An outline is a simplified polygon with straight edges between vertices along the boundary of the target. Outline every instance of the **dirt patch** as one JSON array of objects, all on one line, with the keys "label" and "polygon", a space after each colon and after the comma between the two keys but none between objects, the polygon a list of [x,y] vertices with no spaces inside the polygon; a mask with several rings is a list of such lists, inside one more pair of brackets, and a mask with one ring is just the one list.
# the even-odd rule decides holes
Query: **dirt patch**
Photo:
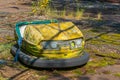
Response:
[{"label": "dirt patch", "polygon": [[25,4],[26,2],[26,4],[30,2],[32,0],[24,1],[26,0],[21,1],[23,0],[1,0],[0,3],[0,12],[7,12],[12,13],[21,12],[25,12],[30,10],[30,7],[27,5],[21,5],[24,3]]},{"label": "dirt patch", "polygon": [[7,78],[11,78],[10,77],[15,75],[19,73],[21,70],[17,69],[18,68],[13,68],[6,66],[5,66],[0,69],[0,73],[3,77]]},{"label": "dirt patch", "polygon": [[95,74],[97,75],[90,75],[82,76],[76,79],[79,80],[119,80],[120,78],[116,77],[112,75],[99,74]]}]

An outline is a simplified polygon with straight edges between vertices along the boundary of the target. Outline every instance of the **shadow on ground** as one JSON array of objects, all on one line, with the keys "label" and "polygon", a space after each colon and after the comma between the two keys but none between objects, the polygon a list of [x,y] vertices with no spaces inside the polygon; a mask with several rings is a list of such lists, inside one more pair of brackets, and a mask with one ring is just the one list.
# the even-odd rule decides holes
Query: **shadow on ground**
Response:
[{"label": "shadow on ground", "polygon": [[108,31],[115,33],[120,33],[120,22],[119,22],[112,20],[78,20],[70,19],[58,18],[58,20],[63,21],[71,21],[75,24],[80,28],[83,29],[92,28],[92,31],[95,32],[110,32]]}]

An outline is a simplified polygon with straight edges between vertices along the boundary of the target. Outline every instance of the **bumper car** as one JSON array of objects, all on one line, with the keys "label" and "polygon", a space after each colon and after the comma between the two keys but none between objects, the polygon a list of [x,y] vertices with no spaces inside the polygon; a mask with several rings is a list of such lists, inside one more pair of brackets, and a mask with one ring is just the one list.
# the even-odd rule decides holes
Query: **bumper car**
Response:
[{"label": "bumper car", "polygon": [[17,42],[18,43],[11,47],[11,52],[15,58],[13,59],[17,60],[17,59],[23,63],[28,66],[40,68],[61,68],[74,67],[83,65],[87,63],[89,59],[89,54],[84,51],[84,47],[85,41],[83,35],[77,26],[76,26],[71,22],[59,22],[56,20],[41,20],[41,21],[23,22],[19,22],[16,24],[15,31],[15,37]]}]

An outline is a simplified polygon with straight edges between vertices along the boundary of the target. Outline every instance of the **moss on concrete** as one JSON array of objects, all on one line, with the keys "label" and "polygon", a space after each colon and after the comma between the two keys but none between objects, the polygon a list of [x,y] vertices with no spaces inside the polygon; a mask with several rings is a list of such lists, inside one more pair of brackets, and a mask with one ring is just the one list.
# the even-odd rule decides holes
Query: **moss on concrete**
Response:
[{"label": "moss on concrete", "polygon": [[96,53],[96,55],[104,57],[107,57],[115,59],[120,59],[120,54],[114,53]]},{"label": "moss on concrete", "polygon": [[120,71],[119,73],[115,73],[114,76],[120,77]]}]

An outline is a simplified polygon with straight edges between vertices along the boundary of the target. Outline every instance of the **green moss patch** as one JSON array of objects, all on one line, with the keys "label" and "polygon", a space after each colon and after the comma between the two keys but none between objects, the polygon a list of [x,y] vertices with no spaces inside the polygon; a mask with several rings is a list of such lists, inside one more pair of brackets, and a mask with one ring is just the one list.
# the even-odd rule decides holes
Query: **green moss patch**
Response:
[{"label": "green moss patch", "polygon": [[107,43],[116,45],[120,45],[120,34],[105,34],[107,35],[102,35],[100,38],[101,40]]},{"label": "green moss patch", "polygon": [[103,67],[109,65],[115,64],[115,60],[108,58],[104,58],[100,59],[94,59],[93,61],[87,62],[89,63],[85,66],[88,67]]},{"label": "green moss patch", "polygon": [[76,77],[83,75],[83,71],[79,70],[81,69],[77,69],[72,72],[76,75]]},{"label": "green moss patch", "polygon": [[0,80],[8,80],[8,78],[5,78],[0,75]]},{"label": "green moss patch", "polygon": [[38,80],[48,80],[48,76],[47,75],[45,76],[40,77],[40,79]]},{"label": "green moss patch", "polygon": [[103,57],[107,57],[115,59],[120,59],[120,54],[114,53],[96,53],[96,55]]},{"label": "green moss patch", "polygon": [[115,73],[114,76],[120,77],[120,71],[119,73]]},{"label": "green moss patch", "polygon": [[[98,73],[95,71],[99,68],[104,67],[109,65],[113,65],[116,64],[116,60],[109,58],[105,58],[107,57],[103,58],[95,57],[91,56],[91,59],[86,65],[81,68],[79,68],[75,70],[73,70],[73,73],[77,75],[75,76],[80,76],[86,74],[93,74]],[[110,72],[106,72],[106,74],[108,73]]]},{"label": "green moss patch", "polygon": [[84,29],[82,30],[84,35],[85,35],[86,41],[91,44],[107,44],[116,45],[120,45],[120,34],[118,33],[112,33],[112,31],[102,31],[107,29],[104,29],[107,27],[102,28],[104,27],[98,27],[96,28],[90,28]]},{"label": "green moss patch", "polygon": [[10,50],[12,46],[14,43],[13,42],[11,43],[5,44],[1,44],[0,47],[0,59],[8,59],[12,58],[11,53],[10,55]]}]

